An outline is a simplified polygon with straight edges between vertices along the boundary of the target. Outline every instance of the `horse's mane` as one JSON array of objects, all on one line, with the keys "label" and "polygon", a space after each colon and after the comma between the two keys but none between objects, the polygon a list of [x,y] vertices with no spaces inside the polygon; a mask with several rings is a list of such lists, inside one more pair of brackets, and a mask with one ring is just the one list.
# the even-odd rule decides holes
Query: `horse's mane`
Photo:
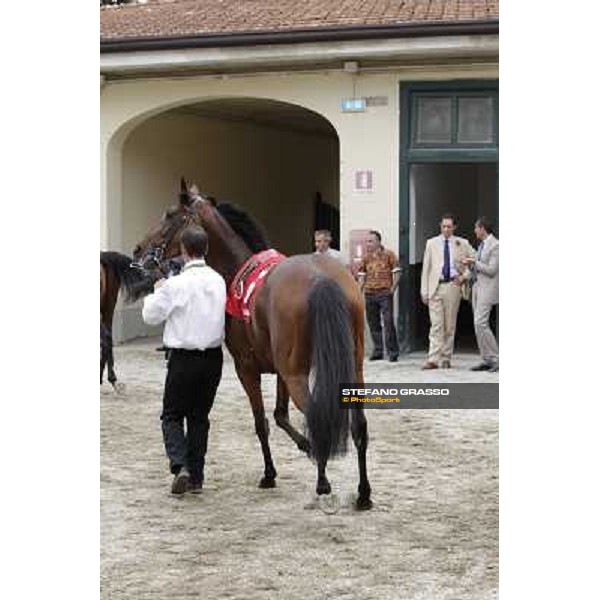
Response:
[{"label": "horse's mane", "polygon": [[137,285],[145,280],[145,275],[137,269],[131,267],[132,259],[126,255],[112,251],[100,251],[100,263],[113,272],[120,288],[126,292],[126,301],[131,302],[136,300],[145,293],[144,288]]},{"label": "horse's mane", "polygon": [[252,252],[257,252],[271,248],[270,244],[264,231],[261,225],[256,221],[246,212],[241,208],[235,204],[230,202],[220,202],[216,209],[227,222],[232,229],[246,244]]}]

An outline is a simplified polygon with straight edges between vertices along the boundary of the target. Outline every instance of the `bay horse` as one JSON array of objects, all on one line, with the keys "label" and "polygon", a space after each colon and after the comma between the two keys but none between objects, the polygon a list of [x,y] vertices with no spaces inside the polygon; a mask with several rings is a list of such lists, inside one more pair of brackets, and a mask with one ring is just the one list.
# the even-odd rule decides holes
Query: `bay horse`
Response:
[{"label": "bay horse", "polygon": [[[234,362],[237,375],[249,398],[264,459],[264,475],[259,484],[262,489],[275,487],[276,472],[268,440],[269,430],[261,390],[261,373],[277,373],[275,421],[292,439],[300,450],[315,458],[318,471],[316,491],[318,495],[331,493],[331,487],[326,475],[327,459],[345,452],[349,428],[357,449],[359,474],[357,508],[363,510],[372,508],[370,484],[367,477],[366,456],[368,441],[367,423],[363,408],[340,409],[338,385],[343,382],[363,384],[364,332],[364,301],[354,278],[339,262],[329,257],[311,254],[287,257],[271,270],[251,309],[249,322],[227,315],[225,342]],[[228,289],[239,270],[253,254],[268,249],[269,244],[260,226],[240,208],[230,203],[215,204],[189,188],[182,178],[179,203],[167,209],[156,229],[150,232],[134,249],[134,259],[142,264],[148,255],[169,258],[180,254],[179,243],[181,234],[188,225],[201,225],[208,234],[207,263],[224,277]],[[296,407],[305,415],[308,439],[292,426],[288,413],[290,395]]]},{"label": "bay horse", "polygon": [[101,352],[100,365],[100,383],[102,384],[104,370],[107,366],[107,378],[116,391],[121,391],[117,385],[117,379],[114,369],[114,364],[112,334],[112,326],[115,307],[120,289],[125,290],[127,302],[135,301],[146,291],[152,291],[144,288],[145,276],[141,271],[132,267],[132,258],[120,253],[109,251],[100,251],[100,348]]}]

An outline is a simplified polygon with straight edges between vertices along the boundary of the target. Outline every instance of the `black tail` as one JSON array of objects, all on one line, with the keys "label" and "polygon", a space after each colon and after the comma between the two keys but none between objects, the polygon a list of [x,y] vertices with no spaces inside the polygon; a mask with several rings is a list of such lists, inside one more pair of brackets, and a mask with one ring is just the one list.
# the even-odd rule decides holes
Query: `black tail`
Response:
[{"label": "black tail", "polygon": [[311,394],[311,400],[306,417],[309,437],[314,457],[319,461],[324,461],[331,457],[345,453],[349,426],[349,411],[341,409],[339,405],[339,384],[355,382],[355,352],[349,305],[341,287],[333,280],[322,277],[317,279],[309,295],[309,316],[312,335],[312,367],[315,372],[314,388]]},{"label": "black tail", "polygon": [[108,269],[112,270],[118,282],[121,289],[125,291],[126,295],[126,302],[136,301],[140,296],[149,292],[141,285],[146,279],[144,273],[137,269],[131,267],[132,258],[120,253],[110,251],[104,252],[100,251],[100,262]]}]

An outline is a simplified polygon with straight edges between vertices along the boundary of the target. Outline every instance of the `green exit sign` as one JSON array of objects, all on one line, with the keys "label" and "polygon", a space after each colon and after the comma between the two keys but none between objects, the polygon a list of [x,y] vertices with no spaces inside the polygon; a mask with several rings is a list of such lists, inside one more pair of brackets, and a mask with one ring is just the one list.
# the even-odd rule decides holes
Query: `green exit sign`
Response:
[{"label": "green exit sign", "polygon": [[354,98],[350,99],[342,99],[341,104],[342,112],[364,112],[366,109],[366,100],[363,98]]}]

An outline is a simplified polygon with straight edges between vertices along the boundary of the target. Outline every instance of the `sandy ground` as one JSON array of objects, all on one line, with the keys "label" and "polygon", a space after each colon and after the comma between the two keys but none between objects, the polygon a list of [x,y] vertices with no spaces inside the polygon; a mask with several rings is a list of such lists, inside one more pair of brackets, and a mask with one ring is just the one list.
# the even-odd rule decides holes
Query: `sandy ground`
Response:
[{"label": "sandy ground", "polygon": [[[227,354],[223,378],[213,410],[204,491],[200,496],[172,497],[159,420],[165,364],[156,339],[132,342],[115,348],[116,371],[127,392],[118,396],[106,382],[101,391],[101,598],[138,600],[178,598],[227,599],[368,599],[480,600],[497,597],[498,575],[498,410],[449,411],[367,410],[370,438],[368,464],[375,508],[361,513],[352,508],[358,482],[355,450],[327,467],[334,494],[326,501],[315,499],[316,469],[272,419],[270,443],[278,474],[277,489],[261,490],[257,486],[264,467],[249,405]],[[452,371],[420,372],[423,355],[412,355],[393,365],[384,361],[366,365],[366,382],[423,381],[498,381],[496,374],[471,373],[466,369],[477,361],[474,355],[457,355]],[[271,417],[275,403],[275,377],[263,377],[266,409]],[[292,408],[292,420],[300,427],[302,416]]]}]

